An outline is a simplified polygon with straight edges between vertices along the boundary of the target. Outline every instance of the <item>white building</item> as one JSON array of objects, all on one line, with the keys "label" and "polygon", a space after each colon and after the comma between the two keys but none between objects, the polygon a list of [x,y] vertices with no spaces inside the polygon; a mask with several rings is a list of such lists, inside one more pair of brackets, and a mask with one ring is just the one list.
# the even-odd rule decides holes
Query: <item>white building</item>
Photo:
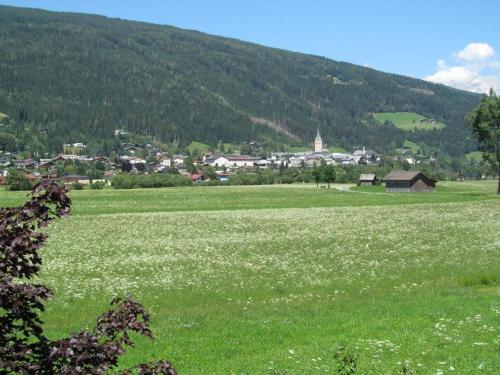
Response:
[{"label": "white building", "polygon": [[171,162],[170,158],[161,158],[159,164],[164,168],[169,168],[171,166]]},{"label": "white building", "polygon": [[146,160],[145,160],[141,158],[133,158],[129,159],[129,161],[132,166],[136,166],[138,164],[146,164]]},{"label": "white building", "polygon": [[256,162],[256,165],[260,168],[268,168],[270,167],[272,163],[271,161],[266,159],[267,158],[262,158]]},{"label": "white building", "polygon": [[236,168],[245,167],[252,167],[256,164],[259,159],[257,158],[245,155],[242,155],[238,156],[228,156],[227,159],[229,163],[229,166]]},{"label": "white building", "polygon": [[314,152],[322,152],[323,150],[323,144],[322,139],[320,135],[319,129],[318,127],[317,133],[314,144]]},{"label": "white building", "polygon": [[226,157],[222,156],[211,156],[213,157],[209,157],[205,158],[204,163],[205,165],[209,165],[213,167],[229,167],[229,161]]},{"label": "white building", "polygon": [[61,157],[65,160],[76,160],[78,159],[78,155],[74,154],[62,154]]}]

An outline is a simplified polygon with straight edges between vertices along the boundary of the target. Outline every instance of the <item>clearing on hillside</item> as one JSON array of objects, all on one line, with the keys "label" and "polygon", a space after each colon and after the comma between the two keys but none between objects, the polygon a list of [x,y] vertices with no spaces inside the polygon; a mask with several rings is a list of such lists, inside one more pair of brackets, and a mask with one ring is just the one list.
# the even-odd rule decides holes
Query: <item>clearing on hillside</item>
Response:
[{"label": "clearing on hillside", "polygon": [[201,154],[205,153],[209,151],[211,147],[208,145],[207,144],[196,141],[192,141],[186,148],[189,152],[191,154],[192,154],[197,151],[197,152]]},{"label": "clearing on hillside", "polygon": [[386,121],[393,123],[395,127],[405,130],[410,131],[416,130],[421,130],[442,129],[446,125],[433,119],[430,119],[416,113],[410,112],[382,112],[380,113],[374,113],[373,115],[376,120],[382,124]]},{"label": "clearing on hillside", "polygon": [[405,140],[404,143],[404,147],[409,147],[412,153],[416,154],[421,152],[422,150],[421,146],[418,144],[414,142],[407,140]]},{"label": "clearing on hillside", "polygon": [[468,161],[479,162],[483,160],[483,153],[480,151],[472,151],[474,152],[467,153],[465,156],[465,157]]}]

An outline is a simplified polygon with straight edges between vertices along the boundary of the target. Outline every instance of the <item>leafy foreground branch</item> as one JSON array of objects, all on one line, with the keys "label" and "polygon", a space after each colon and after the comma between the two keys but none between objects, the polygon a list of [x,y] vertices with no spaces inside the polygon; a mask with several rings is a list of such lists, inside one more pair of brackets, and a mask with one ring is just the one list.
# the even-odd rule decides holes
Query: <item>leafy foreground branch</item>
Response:
[{"label": "leafy foreground branch", "polygon": [[[69,216],[71,202],[64,188],[59,187],[55,182],[47,181],[35,186],[29,200],[22,207],[0,208],[0,374],[103,374],[117,368],[119,357],[124,353],[126,348],[134,345],[128,334],[133,331],[153,339],[149,324],[149,317],[142,305],[130,299],[117,298],[112,301],[110,310],[98,318],[95,328],[90,331],[85,330],[60,340],[52,341],[45,337],[39,315],[44,309],[44,302],[52,297],[51,290],[42,285],[29,282],[32,277],[38,274],[42,263],[39,251],[44,245],[47,235],[37,230],[46,226],[54,219]],[[121,374],[177,374],[168,361],[159,361],[152,364],[142,364],[130,369],[122,371]]]}]

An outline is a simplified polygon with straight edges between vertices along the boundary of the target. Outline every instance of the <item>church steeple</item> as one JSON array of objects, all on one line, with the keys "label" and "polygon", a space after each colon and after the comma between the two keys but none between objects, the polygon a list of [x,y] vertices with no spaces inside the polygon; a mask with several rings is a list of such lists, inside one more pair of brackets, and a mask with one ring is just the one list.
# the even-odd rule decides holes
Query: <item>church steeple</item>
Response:
[{"label": "church steeple", "polygon": [[322,137],[321,139],[319,128],[318,126],[317,133],[314,144],[314,151],[317,152],[322,152],[323,148]]}]

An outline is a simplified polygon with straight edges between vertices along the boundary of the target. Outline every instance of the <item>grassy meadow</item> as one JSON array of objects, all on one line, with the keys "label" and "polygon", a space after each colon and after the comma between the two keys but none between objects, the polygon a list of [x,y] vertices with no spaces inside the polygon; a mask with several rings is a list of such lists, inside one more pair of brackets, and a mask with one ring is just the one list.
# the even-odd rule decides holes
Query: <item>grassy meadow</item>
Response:
[{"label": "grassy meadow", "polygon": [[[500,199],[495,195],[496,181],[439,183],[436,194],[387,194],[379,187],[342,190],[318,189],[312,185],[229,187],[201,187],[137,190],[72,191],[73,215],[48,227],[49,239],[43,251],[44,263],[41,279],[56,292],[43,318],[52,339],[92,325],[97,315],[103,312],[114,295],[131,295],[145,305],[150,314],[156,341],[139,339],[123,359],[124,365],[160,358],[170,359],[180,374],[336,374],[337,362],[334,355],[339,343],[346,343],[358,356],[358,374],[399,374],[404,363],[417,374],[499,374],[500,365]],[[0,191],[0,206],[21,204],[26,193]]]},{"label": "grassy meadow", "polygon": [[420,130],[440,129],[445,127],[445,124],[438,122],[435,124],[424,124],[420,122],[420,121],[426,118],[421,115],[411,112],[382,112],[380,113],[374,113],[374,118],[379,122],[383,124],[385,121],[389,121],[393,123],[396,127],[404,130],[411,131],[415,129]]},{"label": "grassy meadow", "polygon": [[414,142],[407,140],[404,141],[404,146],[410,148],[411,152],[416,154],[422,151],[422,149],[420,145]]},{"label": "grassy meadow", "polygon": [[480,151],[474,151],[466,154],[465,157],[468,161],[479,162],[483,160],[483,153]]}]

